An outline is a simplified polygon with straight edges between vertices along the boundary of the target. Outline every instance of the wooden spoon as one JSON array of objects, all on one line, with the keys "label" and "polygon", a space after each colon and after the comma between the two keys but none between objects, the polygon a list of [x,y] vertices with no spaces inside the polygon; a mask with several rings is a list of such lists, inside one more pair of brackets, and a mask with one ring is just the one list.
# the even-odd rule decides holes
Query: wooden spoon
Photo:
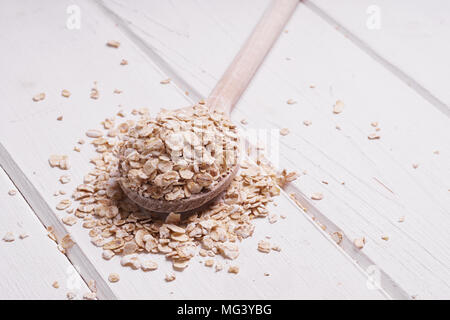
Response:
[{"label": "wooden spoon", "polygon": [[[233,108],[247,87],[253,76],[278,37],[286,23],[292,14],[296,7],[298,0],[273,0],[256,26],[252,33],[231,64],[225,72],[207,99],[207,105],[211,110],[215,110],[223,113],[229,116]],[[163,213],[176,212],[186,212],[200,207],[215,198],[228,187],[237,173],[239,168],[237,163],[225,177],[224,177],[215,185],[213,189],[194,194],[187,198],[169,201],[144,197],[138,193],[130,189],[120,181],[120,184],[124,192],[130,199],[141,207],[150,211]]]}]

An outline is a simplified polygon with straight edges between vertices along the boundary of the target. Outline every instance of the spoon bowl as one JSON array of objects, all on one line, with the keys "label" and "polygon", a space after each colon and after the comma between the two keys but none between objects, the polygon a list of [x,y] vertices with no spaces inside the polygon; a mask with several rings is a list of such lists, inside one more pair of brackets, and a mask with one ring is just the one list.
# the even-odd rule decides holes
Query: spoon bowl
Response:
[{"label": "spoon bowl", "polygon": [[214,199],[222,193],[229,186],[239,169],[239,165],[237,164],[233,167],[232,167],[228,174],[224,177],[215,185],[213,189],[200,192],[201,193],[193,194],[187,198],[169,201],[162,199],[154,199],[149,197],[145,197],[127,187],[125,183],[123,183],[123,179],[118,180],[122,189],[129,199],[141,207],[152,212],[167,213],[173,212],[175,213],[186,212],[200,207]]}]

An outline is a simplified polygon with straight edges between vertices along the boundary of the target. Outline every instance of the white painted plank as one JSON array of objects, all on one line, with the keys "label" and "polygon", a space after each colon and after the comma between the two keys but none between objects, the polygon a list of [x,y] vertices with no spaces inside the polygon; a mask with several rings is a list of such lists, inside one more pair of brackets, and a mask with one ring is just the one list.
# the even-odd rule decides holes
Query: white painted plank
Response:
[{"label": "white painted plank", "polygon": [[[0,267],[0,299],[66,299],[67,292],[73,292],[79,298],[89,290],[77,272],[67,258],[57,248],[56,243],[47,236],[47,231],[9,179],[5,172],[0,168],[0,254],[1,258]],[[15,240],[11,242],[1,241],[7,232],[13,233]],[[16,190],[16,194],[12,196],[7,193],[11,190]],[[55,281],[59,283],[59,288],[52,287]],[[19,235],[28,235],[22,240]]]},{"label": "white painted plank", "polygon": [[[246,118],[251,128],[290,128],[292,134],[280,139],[280,166],[308,172],[295,183],[296,191],[308,198],[313,191],[324,191],[325,199],[315,204],[326,221],[329,229],[341,229],[349,242],[358,237],[365,236],[368,242],[362,253],[383,270],[414,298],[444,298],[450,296],[449,203],[450,153],[448,120],[443,114],[310,10],[301,4],[283,35],[232,115],[235,120]],[[184,27],[190,33],[185,39],[176,33],[157,29],[151,19],[166,21],[165,29],[176,28],[178,23],[170,24],[170,8],[158,5],[158,15],[151,16],[156,4],[152,3],[113,1],[106,4],[131,23],[131,28],[159,53],[202,94],[206,96],[220,76],[223,68],[231,61],[228,51],[238,51],[238,44],[230,39],[243,39],[252,27],[236,18],[233,25],[227,23],[229,17],[241,7],[241,1],[229,1],[225,7],[210,1],[183,2],[180,6],[189,18],[201,11],[201,15],[212,18],[198,19]],[[370,126],[371,121],[379,121],[381,128],[381,141],[369,141],[366,136],[375,129]],[[199,59],[198,52],[207,52],[219,46],[228,48],[224,54],[213,53],[206,59]],[[339,115],[332,114],[332,106],[338,98],[346,103],[345,111]],[[203,29],[215,36],[202,40]],[[284,102],[290,98],[297,100],[298,104],[288,105]],[[307,127],[301,123],[310,119],[314,125]],[[390,236],[390,241],[381,240],[382,235]],[[406,222],[399,223],[398,219],[403,216]],[[420,164],[416,170],[411,166],[415,163]],[[147,16],[143,18],[139,12],[146,12]],[[335,129],[336,125],[342,127],[341,132]],[[324,185],[321,180],[327,180],[330,184]],[[249,1],[246,6],[258,3]]]},{"label": "white painted plank", "polygon": [[[362,46],[367,48],[369,52],[379,55],[395,68],[406,75],[405,80],[426,96],[434,96],[438,100],[433,102],[439,107],[446,109],[448,116],[450,112],[450,94],[448,88],[450,64],[448,57],[450,53],[450,20],[449,16],[450,8],[450,2],[443,0],[420,1],[358,0],[330,1],[323,0],[309,0],[308,2],[333,19],[339,26],[357,37],[363,42]],[[412,83],[417,82],[419,87]]]},{"label": "white painted plank", "polygon": [[246,1],[233,0],[229,1],[188,1],[178,0],[169,2],[108,0],[110,1],[99,1],[125,19],[125,23],[131,27],[142,39],[146,39],[150,47],[173,67],[182,79],[204,95],[208,94],[212,87],[237,53],[270,2],[270,0]]},{"label": "white painted plank", "polygon": [[[82,153],[73,152],[72,148],[86,130],[97,126],[100,121],[115,114],[119,102],[127,112],[136,107],[146,106],[154,113],[161,107],[179,107],[187,104],[188,100],[172,85],[160,85],[159,80],[166,78],[115,26],[91,1],[78,1],[82,14],[81,30],[64,30],[64,20],[60,18],[69,2],[30,2],[11,3],[7,15],[1,15],[0,27],[15,31],[4,36],[3,43],[11,48],[0,63],[0,68],[7,70],[12,61],[17,61],[14,71],[1,81],[0,91],[5,98],[0,130],[0,141],[5,149],[0,154],[1,161],[45,224],[53,224],[60,234],[69,231],[77,244],[69,253],[71,260],[78,264],[85,279],[95,278],[100,298],[139,298],[143,299],[166,298],[319,298],[386,298],[382,291],[368,289],[366,274],[355,264],[285,197],[279,197],[277,210],[288,214],[288,220],[271,225],[262,220],[258,225],[255,237],[241,244],[242,256],[235,262],[242,267],[238,276],[225,273],[217,274],[195,262],[183,273],[177,273],[177,280],[169,284],[164,281],[164,273],[171,269],[171,263],[157,256],[160,267],[157,271],[149,273],[122,268],[117,258],[109,262],[101,259],[101,250],[91,244],[86,230],[79,223],[70,228],[60,223],[60,214],[53,207],[63,197],[52,197],[53,192],[61,188],[68,191],[81,182],[83,176],[91,167],[88,163],[94,151],[88,145],[82,146]],[[48,168],[47,158],[52,153],[70,155],[72,183],[62,186],[57,181],[59,176],[68,172]],[[263,255],[256,250],[256,242],[269,233],[281,245],[282,253]],[[94,101],[88,97],[93,80],[99,81],[100,98]],[[31,102],[31,96],[40,91],[47,92],[47,99],[38,103]],[[122,278],[119,283],[109,284],[107,278],[110,272],[118,272]],[[111,38],[121,41],[121,47],[117,50],[106,47],[105,42]],[[64,88],[73,93],[69,99],[62,98],[59,91]],[[129,65],[125,67],[119,65],[121,57],[128,59]],[[121,95],[115,95],[111,92],[117,87],[125,92]],[[16,42],[17,36],[22,33],[28,41]],[[61,123],[55,120],[61,113],[65,117]],[[272,277],[264,277],[263,272],[270,272]]]}]

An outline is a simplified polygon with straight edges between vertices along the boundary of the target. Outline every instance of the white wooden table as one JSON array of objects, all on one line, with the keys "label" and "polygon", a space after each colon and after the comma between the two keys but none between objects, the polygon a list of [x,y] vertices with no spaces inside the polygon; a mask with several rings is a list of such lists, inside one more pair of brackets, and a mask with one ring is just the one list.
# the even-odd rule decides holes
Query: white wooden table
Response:
[{"label": "white wooden table", "polygon": [[[69,227],[63,224],[54,205],[62,198],[52,195],[59,188],[69,192],[81,181],[94,150],[85,144],[81,153],[71,150],[87,129],[97,127],[100,121],[115,114],[119,104],[128,114],[133,108],[148,107],[153,114],[162,107],[171,108],[187,105],[208,94],[267,6],[270,0],[97,1],[8,0],[0,2],[0,37],[2,48],[0,91],[1,95],[0,142],[0,236],[12,231],[17,238],[12,242],[0,241],[0,299],[64,299],[70,290],[79,298],[88,291],[88,284],[95,280],[99,299],[220,298],[450,299],[450,94],[448,88],[450,73],[450,22],[448,1],[312,0],[301,2],[286,28],[233,113],[236,124],[244,117],[249,123],[243,130],[289,128],[291,133],[279,140],[278,167],[303,173],[276,201],[278,206],[269,209],[288,217],[272,225],[264,222],[257,223],[255,235],[241,243],[240,272],[237,276],[205,270],[201,264],[193,263],[172,282],[164,282],[164,275],[172,265],[160,257],[158,270],[150,274],[121,267],[119,260],[105,261],[79,224]],[[48,167],[48,155],[70,154],[72,182],[63,186],[57,181],[62,172]],[[264,255],[255,250],[257,242],[269,233],[284,249],[277,255]],[[76,244],[64,256],[47,234],[50,225],[58,238],[69,233]],[[368,140],[374,120],[380,124],[379,140]],[[100,97],[97,101],[88,97],[94,81],[98,82]],[[332,113],[335,100],[342,100],[346,106],[341,114]],[[112,38],[121,42],[119,50],[108,48],[105,43]],[[118,272],[122,279],[116,284],[106,280],[111,272]],[[46,99],[36,104],[31,99],[37,92],[46,92]],[[353,244],[353,239],[366,238],[365,248],[358,250]],[[316,202],[310,199],[312,192],[323,192],[324,199]],[[60,96],[61,89],[73,92],[69,100]],[[173,80],[170,85],[161,85],[160,81],[169,77]],[[122,57],[130,61],[128,66],[118,65]],[[294,194],[303,211],[287,194]],[[15,196],[7,195],[10,189],[19,190]],[[113,93],[115,87],[124,91],[119,96]],[[296,100],[297,104],[286,104],[287,99]],[[20,239],[20,233],[28,233],[28,238]],[[57,280],[60,288],[51,286]],[[64,121],[55,121],[62,114]]]}]

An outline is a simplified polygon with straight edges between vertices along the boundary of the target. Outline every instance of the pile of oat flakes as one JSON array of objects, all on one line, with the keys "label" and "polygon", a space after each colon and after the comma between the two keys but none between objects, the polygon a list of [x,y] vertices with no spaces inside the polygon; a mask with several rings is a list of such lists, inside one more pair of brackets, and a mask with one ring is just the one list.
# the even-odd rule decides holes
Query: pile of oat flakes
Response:
[{"label": "pile of oat flakes", "polygon": [[[91,159],[94,168],[84,176],[84,183],[78,186],[72,195],[77,209],[71,208],[72,200],[64,199],[57,206],[57,210],[64,210],[68,213],[61,221],[70,226],[80,222],[87,230],[92,242],[95,246],[103,248],[103,258],[108,260],[117,255],[121,256],[121,264],[126,267],[148,271],[157,269],[158,265],[152,260],[144,259],[142,253],[163,254],[172,261],[175,270],[184,270],[188,265],[190,260],[197,254],[203,257],[213,257],[218,255],[231,260],[236,259],[239,254],[238,242],[253,235],[254,228],[253,219],[269,217],[267,204],[280,193],[280,187],[296,178],[296,174],[284,171],[278,176],[271,167],[260,163],[256,165],[246,161],[240,162],[241,169],[228,188],[220,198],[206,208],[189,215],[172,214],[164,215],[148,212],[140,208],[126,197],[119,186],[118,180],[121,176],[119,169],[120,158],[123,153],[123,146],[134,133],[136,126],[149,121],[148,110],[133,110],[132,114],[141,118],[136,121],[128,120],[118,124],[114,118],[106,119],[102,122],[104,130],[89,130],[86,134],[99,155]],[[71,167],[67,157],[54,155],[49,160],[51,166],[66,170]],[[62,249],[68,249],[73,243],[68,235],[61,240]],[[59,181],[66,184],[70,179],[68,175],[63,175]],[[239,271],[238,266],[230,266],[228,272],[235,273]],[[175,274],[166,274],[166,281],[175,280]],[[205,266],[211,267],[214,263],[211,259],[205,262]],[[270,250],[269,246],[265,243],[260,245],[265,251]],[[216,272],[224,267],[219,263],[215,263]],[[118,281],[118,277],[114,277],[114,281]],[[78,142],[83,145],[84,140]]]},{"label": "pile of oat flakes", "polygon": [[145,113],[136,123],[122,138],[119,154],[122,184],[146,198],[163,199],[169,201],[188,198],[192,195],[213,189],[224,176],[228,175],[238,160],[239,140],[236,128],[225,115],[218,112],[211,112],[205,105],[199,104],[191,108],[172,111],[161,111],[154,120]]}]

